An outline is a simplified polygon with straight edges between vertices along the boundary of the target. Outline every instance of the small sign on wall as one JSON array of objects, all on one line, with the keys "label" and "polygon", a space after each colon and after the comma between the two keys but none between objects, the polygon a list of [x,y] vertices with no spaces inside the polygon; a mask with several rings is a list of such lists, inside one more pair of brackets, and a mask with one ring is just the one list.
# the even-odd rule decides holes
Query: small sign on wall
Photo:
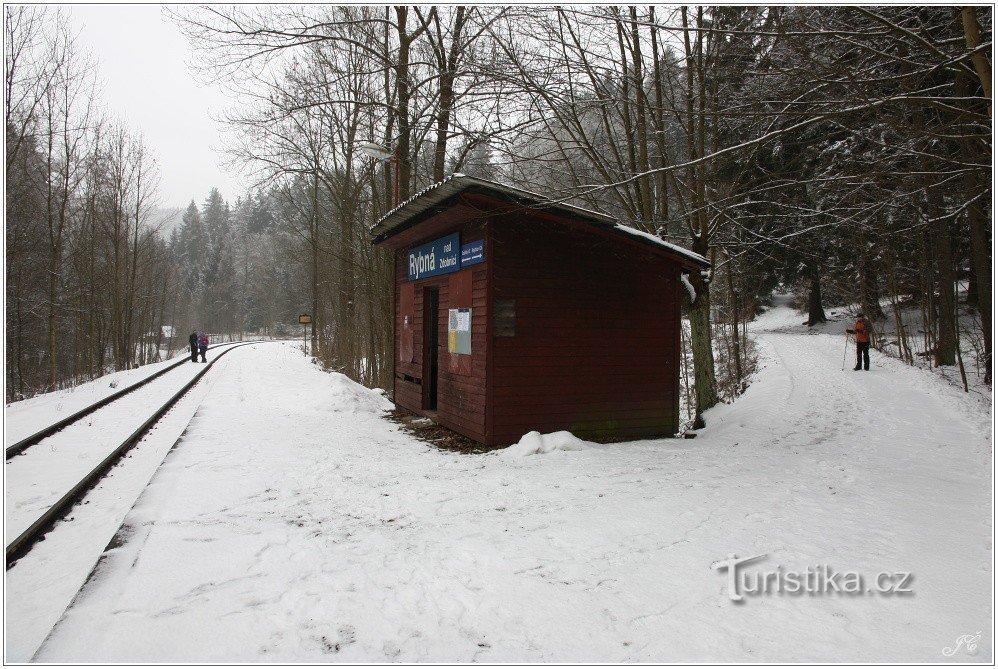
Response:
[{"label": "small sign on wall", "polygon": [[468,243],[461,246],[461,266],[463,267],[484,262],[484,239],[480,239]]},{"label": "small sign on wall", "polygon": [[471,332],[472,312],[472,308],[457,308],[455,309],[449,309],[448,330],[448,349],[449,353],[471,355]]}]

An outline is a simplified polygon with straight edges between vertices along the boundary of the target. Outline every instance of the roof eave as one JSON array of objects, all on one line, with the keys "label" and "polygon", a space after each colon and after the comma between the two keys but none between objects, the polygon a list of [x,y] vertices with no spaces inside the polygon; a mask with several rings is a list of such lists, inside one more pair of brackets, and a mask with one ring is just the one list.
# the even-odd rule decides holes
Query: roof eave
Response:
[{"label": "roof eave", "polygon": [[[487,194],[499,194],[539,211],[547,211],[589,222],[594,228],[606,230],[618,237],[654,251],[677,262],[684,268],[692,271],[710,268],[710,262],[701,256],[681,247],[660,240],[656,242],[658,238],[629,227],[635,234],[622,229],[616,219],[601,213],[580,208],[570,204],[556,203],[546,207],[537,194],[501,184],[459,174],[455,174],[440,182],[421,191],[394,208],[371,227],[372,244],[381,245],[445,209],[453,199],[470,190],[480,188]],[[412,209],[422,198],[424,204],[413,211]]]}]

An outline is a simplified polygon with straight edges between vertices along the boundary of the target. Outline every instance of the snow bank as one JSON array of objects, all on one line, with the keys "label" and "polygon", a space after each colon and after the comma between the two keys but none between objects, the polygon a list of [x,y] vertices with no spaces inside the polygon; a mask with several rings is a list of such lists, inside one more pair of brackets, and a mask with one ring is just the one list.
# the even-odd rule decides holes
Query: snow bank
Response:
[{"label": "snow bank", "polygon": [[504,456],[515,458],[547,453],[555,451],[571,451],[582,450],[588,447],[587,443],[574,436],[570,431],[559,431],[548,434],[542,434],[536,431],[531,431],[523,436],[519,441],[502,452]]},{"label": "snow bank", "polygon": [[336,412],[343,412],[350,413],[365,412],[378,414],[394,407],[392,402],[386,398],[382,391],[368,388],[341,374],[333,373],[329,382],[331,395],[322,398],[323,404]]}]

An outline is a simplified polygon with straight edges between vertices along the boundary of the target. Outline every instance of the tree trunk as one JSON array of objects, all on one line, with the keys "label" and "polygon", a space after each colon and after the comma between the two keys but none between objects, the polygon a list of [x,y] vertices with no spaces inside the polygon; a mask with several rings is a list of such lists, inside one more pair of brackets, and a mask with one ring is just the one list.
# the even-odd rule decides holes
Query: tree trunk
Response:
[{"label": "tree trunk", "polygon": [[710,305],[709,284],[699,273],[695,272],[688,275],[697,297],[690,306],[689,315],[691,330],[691,347],[694,365],[694,387],[696,399],[696,414],[693,430],[704,427],[703,413],[718,403],[710,321]]},{"label": "tree trunk", "polygon": [[49,274],[48,309],[48,387],[51,392],[57,390],[58,374],[57,356],[58,352],[57,343],[57,314],[58,284],[60,257],[59,249],[54,245],[50,252]]},{"label": "tree trunk", "polygon": [[[652,77],[655,93],[655,105],[650,111],[654,124],[655,138],[657,153],[654,168],[664,168],[667,162],[666,133],[665,119],[667,115],[664,94],[662,64],[659,56],[658,35],[658,29],[655,25],[655,6],[649,6],[649,18],[652,54]],[[669,215],[668,186],[668,173],[664,170],[657,172],[656,199],[656,223],[664,226],[668,225]]]},{"label": "tree trunk", "polygon": [[966,305],[978,307],[979,297],[978,284],[975,270],[974,269],[973,262],[971,262],[971,266],[967,274],[967,291],[965,301]]},{"label": "tree trunk", "polygon": [[411,44],[416,35],[409,33],[407,28],[408,6],[395,6],[397,35],[399,42],[399,50],[396,65],[396,88],[397,102],[396,121],[398,126],[397,161],[396,161],[398,197],[399,202],[406,200],[409,196],[412,178],[412,122],[410,118],[411,85],[409,69]]},{"label": "tree trunk", "polygon": [[863,312],[874,321],[883,319],[885,315],[879,303],[880,297],[877,272],[875,263],[872,259],[868,245],[866,230],[860,232],[860,246],[858,264],[858,268],[860,292],[860,302]]},{"label": "tree trunk", "polygon": [[436,140],[434,151],[433,180],[438,182],[443,180],[445,172],[445,162],[452,110],[455,100],[454,86],[456,77],[457,60],[461,52],[461,41],[467,8],[459,5],[455,11],[454,27],[451,46],[448,52],[444,52],[443,36],[438,34],[438,55],[440,69],[439,78],[439,108],[436,129]]},{"label": "tree trunk", "polygon": [[654,219],[652,199],[652,177],[647,174],[650,170],[647,130],[647,102],[644,89],[645,82],[637,8],[630,5],[629,10],[630,16],[633,82],[634,90],[635,123],[637,138],[637,170],[644,175],[637,182],[640,186],[637,200],[641,210],[640,215],[642,227],[653,230],[650,224]]},{"label": "tree trunk", "polygon": [[929,194],[930,202],[929,213],[937,219],[932,225],[935,268],[938,288],[938,301],[937,334],[935,352],[935,365],[940,366],[950,366],[956,364],[956,335],[955,264],[952,248],[952,241],[949,225],[949,218],[942,215],[942,204],[939,192],[935,189]]},{"label": "tree trunk", "polygon": [[931,249],[932,245],[932,229],[926,228],[920,235],[920,247],[921,261],[919,267],[919,281],[923,319],[923,349],[926,353],[934,351],[936,346],[937,320],[936,276],[934,266],[934,257]]},{"label": "tree trunk", "polygon": [[[691,328],[691,346],[694,362],[694,384],[697,404],[694,430],[704,426],[703,413],[718,403],[710,318],[709,281],[698,272],[689,274],[689,280],[695,291],[689,313]],[[704,155],[706,136],[706,119],[704,113],[704,33],[702,29],[703,8],[698,8],[696,31],[689,28],[687,7],[681,6],[680,11],[683,29],[687,89],[685,96],[687,155],[691,161]],[[693,241],[692,250],[707,258],[710,248],[710,229],[706,209],[706,168],[694,165],[687,173],[687,187],[690,201],[687,225]]]},{"label": "tree trunk", "polygon": [[[970,249],[977,296],[976,304],[980,315],[985,356],[985,383],[990,385],[992,377],[992,290],[992,269],[990,220],[981,204],[985,195],[989,195],[990,171],[985,168],[974,171],[965,170],[962,177],[964,196],[969,202],[967,209],[967,220],[970,231]],[[971,164],[990,164],[991,157],[988,147],[981,142],[975,142],[965,136],[958,141],[963,160]],[[957,74],[956,91],[958,95],[970,96],[970,75]],[[974,199],[979,194],[983,197]]]},{"label": "tree trunk", "polygon": [[324,325],[320,316],[319,283],[319,239],[318,178],[318,164],[313,175],[313,185],[311,197],[311,204],[312,212],[310,248],[311,254],[311,291],[312,313],[311,336],[311,355],[317,355],[317,345],[318,339],[317,330],[320,325]]},{"label": "tree trunk", "polygon": [[734,263],[733,259],[729,256],[728,261],[727,274],[731,315],[731,325],[735,374],[735,394],[741,389],[743,373],[741,358],[741,351],[739,331],[739,298],[734,286],[733,271]]},{"label": "tree trunk", "polygon": [[[993,349],[992,312],[992,299],[993,291],[991,272],[989,221],[979,203],[975,202],[968,207],[968,219],[971,235],[971,255],[974,266],[978,299],[977,305],[982,325],[982,335],[985,353],[985,382],[990,384],[992,377],[992,353]],[[972,180],[973,176],[968,173],[963,178]]]},{"label": "tree trunk", "polygon": [[809,327],[819,323],[827,322],[827,318],[823,310],[821,290],[821,280],[819,268],[815,265],[811,267],[809,291],[808,296],[808,319],[807,324]]},{"label": "tree trunk", "polygon": [[[992,86],[991,81],[991,68],[986,51],[977,51],[971,58],[980,83],[987,99],[989,116],[991,115]],[[971,6],[963,6],[961,12],[967,46],[972,50],[977,49],[982,43],[980,28],[975,7]]]},{"label": "tree trunk", "polygon": [[123,342],[124,361],[126,369],[133,367],[135,362],[135,349],[136,337],[140,338],[145,334],[141,328],[135,333],[135,305],[137,289],[137,274],[139,255],[139,224],[141,217],[142,189],[142,165],[140,161],[136,178],[135,205],[135,226],[132,232],[131,267],[129,275],[127,279],[123,323],[124,327]]}]

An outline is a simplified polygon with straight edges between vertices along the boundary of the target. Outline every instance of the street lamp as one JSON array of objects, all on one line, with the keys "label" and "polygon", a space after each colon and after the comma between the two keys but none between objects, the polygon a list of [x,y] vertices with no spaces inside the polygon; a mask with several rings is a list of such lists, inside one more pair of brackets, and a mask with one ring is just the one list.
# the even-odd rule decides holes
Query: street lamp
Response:
[{"label": "street lamp", "polygon": [[397,148],[393,151],[381,145],[371,142],[364,141],[357,144],[357,147],[360,152],[376,160],[384,162],[389,162],[393,164],[393,198],[394,206],[397,207],[399,203],[399,157]]}]

